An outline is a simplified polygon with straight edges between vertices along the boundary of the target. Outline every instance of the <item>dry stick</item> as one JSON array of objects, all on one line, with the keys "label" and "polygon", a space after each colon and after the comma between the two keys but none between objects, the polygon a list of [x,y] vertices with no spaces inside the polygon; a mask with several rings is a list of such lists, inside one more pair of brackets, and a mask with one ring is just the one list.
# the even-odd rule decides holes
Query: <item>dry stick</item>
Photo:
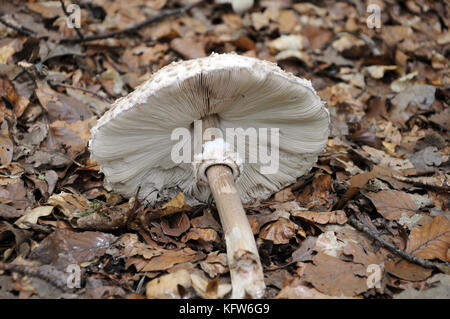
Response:
[{"label": "dry stick", "polygon": [[363,232],[373,239],[377,240],[381,244],[392,252],[412,263],[414,263],[426,268],[436,269],[441,270],[441,267],[450,267],[450,263],[444,263],[434,262],[427,260],[422,259],[413,254],[407,252],[399,248],[393,244],[388,242],[382,238],[376,233],[363,223],[359,221],[353,216],[349,216],[348,220],[351,225],[357,229]]},{"label": "dry stick", "polygon": [[112,103],[112,101],[96,92],[82,87],[69,85],[59,82],[51,82],[49,83],[53,86],[59,86],[83,91],[87,93],[89,93],[109,103]]},{"label": "dry stick", "polygon": [[[70,19],[70,15],[65,6],[64,1],[65,0],[60,0],[61,6],[63,11],[67,18],[68,19]],[[84,38],[84,37],[79,28],[75,26],[74,27],[74,28],[80,40],[83,40]]]},{"label": "dry stick", "polygon": [[189,11],[193,8],[207,1],[206,0],[202,0],[182,8],[166,10],[155,16],[148,18],[142,22],[132,26],[123,29],[117,30],[95,35],[89,35],[85,36],[81,39],[77,37],[75,38],[65,38],[60,41],[62,42],[86,42],[96,40],[105,39],[117,36],[126,33],[130,32],[135,31],[143,27],[153,23],[161,20],[166,17],[185,13]]},{"label": "dry stick", "polygon": [[[259,298],[263,297],[265,289],[263,269],[260,260],[254,237],[233,178],[231,169],[227,166],[219,164],[208,168],[206,172],[210,188],[216,203],[225,237],[228,263],[232,282],[232,298],[244,298],[248,296],[255,298]],[[203,129],[215,127],[218,118],[208,117],[203,119],[202,123]],[[198,140],[203,141],[203,135]],[[193,134],[200,134],[198,131]]]},{"label": "dry stick", "polygon": [[[74,292],[68,287],[66,278],[64,277],[65,273],[57,270],[52,266],[46,265],[39,267],[34,267],[14,264],[10,264],[0,263],[0,269],[21,274],[25,276],[35,277],[45,281],[54,286],[66,292]],[[56,276],[55,273],[61,274],[61,277]]]},{"label": "dry stick", "polygon": [[36,33],[23,27],[14,25],[8,22],[2,18],[0,18],[0,23],[1,23],[10,28],[22,34],[27,36],[31,36],[35,34]]}]

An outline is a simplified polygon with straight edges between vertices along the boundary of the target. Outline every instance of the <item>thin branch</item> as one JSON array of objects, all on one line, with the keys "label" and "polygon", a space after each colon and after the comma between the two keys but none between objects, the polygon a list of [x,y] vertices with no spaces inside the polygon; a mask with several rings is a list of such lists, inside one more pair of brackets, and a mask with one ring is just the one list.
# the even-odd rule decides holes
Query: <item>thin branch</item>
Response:
[{"label": "thin branch", "polygon": [[66,84],[59,82],[51,82],[49,83],[53,86],[59,86],[83,91],[87,93],[89,93],[105,101],[105,102],[112,103],[112,101],[96,92],[82,87],[69,85],[70,84]]},{"label": "thin branch", "polygon": [[[61,6],[64,13],[68,19],[70,19],[70,15],[64,3],[64,0],[60,0]],[[83,35],[78,27],[74,26],[74,28],[78,36],[81,41],[84,40],[84,36]]]},{"label": "thin branch", "polygon": [[13,264],[0,263],[0,268],[6,271],[18,273],[24,276],[35,277],[45,281],[54,286],[65,292],[73,292],[73,289],[68,288],[66,280],[64,273],[49,265],[44,265],[39,267]]},{"label": "thin branch", "polygon": [[382,238],[375,232],[362,222],[357,220],[355,216],[349,216],[348,221],[352,226],[359,230],[363,232],[371,238],[379,242],[381,245],[397,255],[405,259],[410,262],[421,266],[425,268],[428,268],[441,270],[441,267],[450,267],[450,263],[445,263],[433,262],[428,260],[422,259],[413,254],[407,252],[399,248],[393,244],[388,242]]},{"label": "thin branch", "polygon": [[141,28],[163,19],[167,17],[186,13],[195,7],[207,1],[206,0],[202,0],[182,8],[172,9],[164,11],[157,15],[149,18],[140,23],[123,29],[117,30],[95,35],[88,35],[81,39],[77,37],[75,38],[63,38],[60,42],[85,42],[97,40],[105,39],[118,36],[130,32],[135,31]]},{"label": "thin branch", "polygon": [[8,22],[2,18],[0,18],[0,23],[16,31],[21,34],[28,36],[31,36],[35,34],[33,31],[21,26],[14,25]]}]

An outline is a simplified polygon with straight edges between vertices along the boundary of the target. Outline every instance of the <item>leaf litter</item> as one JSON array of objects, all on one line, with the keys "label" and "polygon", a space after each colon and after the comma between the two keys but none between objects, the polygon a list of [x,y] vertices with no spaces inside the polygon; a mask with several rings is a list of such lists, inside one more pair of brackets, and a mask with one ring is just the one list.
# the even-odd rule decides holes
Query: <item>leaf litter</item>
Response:
[{"label": "leaf litter", "polygon": [[[369,29],[361,15],[362,1],[309,3],[260,1],[241,15],[232,12],[230,7],[211,2],[127,33],[85,41],[66,25],[60,2],[19,1],[7,7],[1,18],[16,28],[0,24],[0,251],[0,297],[12,298],[227,298],[230,294],[230,280],[224,239],[215,206],[190,207],[181,192],[168,202],[156,207],[145,207],[134,198],[124,199],[104,185],[98,165],[89,159],[89,130],[110,107],[109,102],[129,93],[163,66],[177,60],[206,56],[213,52],[234,52],[278,63],[283,69],[310,80],[330,111],[332,123],[328,144],[311,173],[267,200],[245,207],[256,238],[268,286],[266,298],[448,298],[450,228],[449,217],[449,132],[448,31],[448,10],[436,2],[413,0],[403,6],[394,0],[382,5],[383,17],[381,29]],[[186,6],[190,1],[134,1],[130,3],[95,0],[92,5],[81,6],[81,33],[84,37],[122,29],[165,10]],[[81,267],[85,290],[68,290],[63,286],[65,268],[72,263]],[[384,245],[383,241],[394,245],[408,256],[431,262],[433,266],[401,257]],[[378,286],[367,285],[373,265],[379,267]],[[351,226],[355,217],[374,237]],[[411,13],[416,21],[410,24]]]}]

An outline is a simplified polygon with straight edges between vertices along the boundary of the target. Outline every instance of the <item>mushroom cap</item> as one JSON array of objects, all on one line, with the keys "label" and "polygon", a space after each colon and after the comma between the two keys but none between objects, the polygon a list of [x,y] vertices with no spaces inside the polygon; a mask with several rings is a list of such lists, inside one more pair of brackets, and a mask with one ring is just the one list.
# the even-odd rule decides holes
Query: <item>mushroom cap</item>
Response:
[{"label": "mushroom cap", "polygon": [[297,178],[308,172],[327,143],[329,128],[329,113],[308,80],[299,78],[282,70],[274,63],[234,54],[213,54],[208,57],[173,63],[161,69],[127,96],[117,100],[109,111],[103,115],[91,131],[90,149],[92,159],[97,161],[108,185],[117,192],[129,197],[134,196],[139,188],[139,199],[149,204],[172,198],[180,191],[184,192],[190,205],[208,201],[210,194],[209,187],[201,182],[192,163],[177,163],[172,160],[172,148],[180,141],[171,139],[172,132],[179,127],[193,132],[193,122],[214,113],[219,119],[219,128],[224,132],[229,128],[256,129],[279,129],[279,142],[278,171],[267,174],[263,173],[261,161],[248,161],[248,152],[258,152],[257,148],[267,145],[268,150],[277,140],[258,136],[257,146],[246,140],[244,151],[234,144],[234,150],[241,160],[237,165],[240,171],[236,180],[236,186],[244,204],[267,198],[275,192],[295,182]]}]

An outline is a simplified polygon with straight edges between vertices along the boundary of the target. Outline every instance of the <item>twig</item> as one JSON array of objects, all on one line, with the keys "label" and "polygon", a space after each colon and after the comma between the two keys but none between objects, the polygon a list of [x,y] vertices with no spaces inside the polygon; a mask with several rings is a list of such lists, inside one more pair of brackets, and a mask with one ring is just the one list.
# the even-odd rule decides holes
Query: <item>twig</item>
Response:
[{"label": "twig", "polygon": [[122,34],[130,32],[135,31],[143,27],[153,23],[161,20],[166,17],[181,14],[186,13],[195,7],[207,1],[206,0],[202,0],[188,6],[181,8],[166,10],[155,16],[148,18],[142,22],[132,26],[123,29],[117,30],[95,35],[88,35],[81,39],[79,37],[73,38],[65,38],[61,39],[61,42],[85,42],[115,37]]},{"label": "twig", "polygon": [[17,26],[12,24],[8,22],[2,18],[0,18],[0,23],[1,23],[10,28],[16,31],[21,34],[28,36],[31,36],[35,34],[33,31],[21,26]]},{"label": "twig", "polygon": [[112,101],[96,92],[82,87],[69,85],[59,82],[51,82],[49,83],[53,86],[59,86],[74,89],[83,91],[87,93],[89,93],[109,103],[112,103]]},{"label": "twig", "polygon": [[66,279],[64,273],[58,270],[54,267],[49,265],[45,265],[38,267],[28,266],[13,264],[8,264],[0,263],[0,269],[21,274],[25,276],[35,277],[45,281],[54,286],[65,292],[73,292],[73,290],[68,287]]},{"label": "twig", "polygon": [[425,268],[428,268],[441,270],[441,267],[450,267],[450,263],[445,263],[433,262],[428,260],[422,259],[413,254],[407,252],[399,248],[393,244],[388,242],[382,238],[376,233],[372,230],[366,225],[355,218],[355,216],[349,216],[348,221],[352,226],[368,235],[368,236],[377,241],[383,246],[392,252],[412,263],[419,265]]},{"label": "twig", "polygon": [[[70,15],[65,6],[64,1],[65,0],[60,0],[61,6],[64,13],[68,19],[70,19]],[[84,38],[84,37],[79,28],[75,26],[74,27],[74,28],[80,40],[83,40]]]}]

